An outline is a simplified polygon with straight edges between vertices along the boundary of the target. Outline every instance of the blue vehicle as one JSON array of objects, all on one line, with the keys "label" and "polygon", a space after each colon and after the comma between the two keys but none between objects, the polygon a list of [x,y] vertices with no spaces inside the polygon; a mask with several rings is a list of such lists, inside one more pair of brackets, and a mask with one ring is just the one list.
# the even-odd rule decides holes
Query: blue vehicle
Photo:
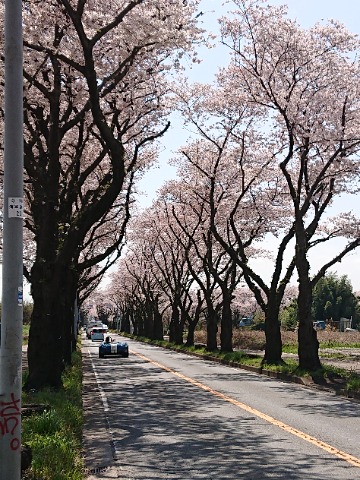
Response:
[{"label": "blue vehicle", "polygon": [[326,326],[326,325],[325,321],[319,320],[313,322],[313,326],[315,330],[325,330]]},{"label": "blue vehicle", "polygon": [[250,326],[253,324],[253,318],[251,317],[242,317],[239,322],[238,325],[239,327]]},{"label": "blue vehicle", "polygon": [[99,358],[103,358],[106,356],[114,356],[129,357],[129,350],[127,342],[119,342],[113,341],[111,337],[106,337],[105,341],[100,344],[99,349]]}]

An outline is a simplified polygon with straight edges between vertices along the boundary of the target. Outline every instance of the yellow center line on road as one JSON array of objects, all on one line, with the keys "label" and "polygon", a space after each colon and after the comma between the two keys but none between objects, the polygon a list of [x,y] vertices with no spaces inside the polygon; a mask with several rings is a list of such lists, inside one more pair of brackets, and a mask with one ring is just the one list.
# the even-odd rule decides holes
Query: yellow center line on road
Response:
[{"label": "yellow center line on road", "polygon": [[292,434],[316,446],[356,467],[360,468],[360,459],[336,448],[303,432],[272,417],[250,406],[236,400],[199,382],[157,362],[150,359],[143,355],[132,350],[131,353],[148,362],[182,379],[240,408],[245,411],[254,415],[282,429],[287,432]]}]

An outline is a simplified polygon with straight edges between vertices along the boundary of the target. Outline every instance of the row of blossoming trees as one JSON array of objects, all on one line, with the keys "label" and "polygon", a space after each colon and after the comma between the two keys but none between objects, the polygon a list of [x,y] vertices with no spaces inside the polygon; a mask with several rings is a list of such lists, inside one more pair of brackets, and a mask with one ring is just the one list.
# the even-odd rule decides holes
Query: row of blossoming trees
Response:
[{"label": "row of blossoming trees", "polygon": [[[356,55],[360,41],[335,22],[304,30],[287,17],[285,7],[269,7],[262,1],[234,0],[237,9],[233,17],[221,19],[222,42],[233,52],[230,64],[218,73],[216,85],[191,85],[180,81],[175,88],[176,103],[193,135],[173,159],[178,167],[178,179],[165,184],[151,207],[133,219],[128,234],[128,248],[111,285],[126,321],[132,320],[138,333],[162,339],[163,315],[170,310],[170,340],[181,344],[185,324],[188,331],[188,342],[192,343],[194,329],[201,314],[206,317],[208,350],[217,349],[217,331],[220,324],[221,350],[232,350],[232,313],[240,282],[245,282],[265,316],[266,347],[264,361],[274,363],[281,362],[282,351],[279,310],[291,280],[297,280],[299,365],[303,369],[314,370],[319,367],[318,344],[311,317],[312,289],[324,274],[360,243],[359,219],[349,210],[330,218],[329,209],[340,195],[357,195],[359,185],[360,107],[359,61]],[[346,240],[317,271],[311,270],[310,257],[325,244],[340,237]],[[260,264],[272,256],[271,275],[264,275]],[[274,248],[267,248],[269,241]]]},{"label": "row of blossoming trees", "polygon": [[[148,275],[142,294],[147,298],[141,318],[146,329],[162,332],[162,308],[165,295],[173,306],[171,336],[179,342],[184,317],[190,326],[201,310],[207,310],[208,348],[215,348],[218,315],[222,311],[222,348],[231,349],[231,329],[227,328],[232,307],[231,300],[241,277],[249,287],[266,315],[266,361],[280,361],[281,339],[278,324],[278,309],[289,280],[295,272],[299,277],[300,349],[302,366],[312,368],[318,364],[316,339],[310,323],[311,288],[332,264],[358,245],[357,220],[349,213],[321,225],[321,219],[337,193],[356,193],[358,176],[359,116],[359,65],[355,53],[359,47],[357,39],[335,23],[303,32],[285,16],[283,9],[268,8],[262,0],[235,1],[238,13],[222,20],[223,41],[233,53],[232,63],[220,72],[217,86],[193,86],[179,81],[171,84],[183,56],[194,59],[194,46],[204,41],[205,34],[199,27],[198,0],[114,0],[108,3],[90,0],[23,1],[24,51],[24,149],[26,222],[25,275],[30,283],[34,305],[29,338],[27,388],[60,387],[64,364],[70,361],[74,343],[74,300],[83,301],[101,280],[103,274],[121,254],[127,238],[131,240],[122,263],[140,265],[130,276]],[[197,134],[179,154],[179,181],[167,186],[150,212],[135,220],[125,237],[133,207],[136,182],[157,157],[156,141],[167,132],[169,113],[177,107]],[[349,246],[310,278],[308,251],[335,236],[347,237]],[[279,243],[270,285],[262,279],[250,262],[266,255],[261,242],[271,234]],[[151,329],[147,326],[145,310],[158,304]],[[137,302],[135,286],[127,302]],[[290,252],[290,262],[284,263],[285,253]]]}]

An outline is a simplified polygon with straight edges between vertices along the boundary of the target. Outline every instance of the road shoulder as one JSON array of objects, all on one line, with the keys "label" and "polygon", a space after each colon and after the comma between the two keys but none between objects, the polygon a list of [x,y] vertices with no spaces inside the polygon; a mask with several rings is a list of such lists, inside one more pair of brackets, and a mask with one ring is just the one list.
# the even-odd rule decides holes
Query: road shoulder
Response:
[{"label": "road shoulder", "polygon": [[84,422],[83,431],[83,441],[84,461],[87,475],[85,480],[91,480],[101,478],[117,478],[115,463],[111,441],[111,435],[108,426],[94,369],[89,351],[86,345],[82,345],[83,385],[82,397],[83,401]]}]

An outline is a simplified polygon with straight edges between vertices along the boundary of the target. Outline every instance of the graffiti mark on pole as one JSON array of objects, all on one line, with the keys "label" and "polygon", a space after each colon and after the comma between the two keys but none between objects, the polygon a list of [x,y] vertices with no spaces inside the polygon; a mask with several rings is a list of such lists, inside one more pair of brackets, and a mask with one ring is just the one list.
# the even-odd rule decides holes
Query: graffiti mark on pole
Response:
[{"label": "graffiti mark on pole", "polygon": [[20,417],[21,413],[20,408],[20,399],[15,399],[14,393],[11,393],[11,400],[7,402],[0,401],[0,436],[9,435],[13,437],[10,442],[10,446],[11,450],[18,450],[20,447],[20,440],[15,437],[15,432],[20,422]]}]

